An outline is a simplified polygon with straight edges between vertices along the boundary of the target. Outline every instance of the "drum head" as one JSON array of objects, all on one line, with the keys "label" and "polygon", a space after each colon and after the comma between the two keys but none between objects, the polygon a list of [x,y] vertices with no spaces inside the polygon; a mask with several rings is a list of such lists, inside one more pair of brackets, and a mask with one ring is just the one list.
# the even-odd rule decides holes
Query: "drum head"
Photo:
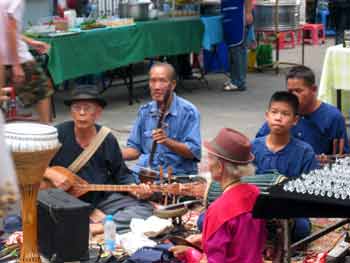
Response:
[{"label": "drum head", "polygon": [[57,130],[55,127],[47,125],[31,122],[14,122],[10,123],[5,124],[5,133],[8,133],[22,135],[53,135],[57,134]]},{"label": "drum head", "polygon": [[43,151],[55,149],[59,147],[58,135],[56,127],[32,122],[13,122],[11,123],[7,123],[4,128],[4,134],[6,139],[6,143],[13,152],[30,152]]}]

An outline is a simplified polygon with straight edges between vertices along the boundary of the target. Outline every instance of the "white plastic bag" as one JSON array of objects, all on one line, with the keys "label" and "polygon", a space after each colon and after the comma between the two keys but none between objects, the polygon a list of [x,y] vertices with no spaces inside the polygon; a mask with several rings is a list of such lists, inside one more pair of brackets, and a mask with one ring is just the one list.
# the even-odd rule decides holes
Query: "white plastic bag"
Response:
[{"label": "white plastic bag", "polygon": [[143,234],[148,237],[155,237],[159,235],[160,234],[167,232],[167,230],[172,229],[172,221],[169,219],[162,219],[156,216],[151,216],[146,220],[135,218],[132,219],[130,225],[132,232],[137,233]]},{"label": "white plastic bag", "polygon": [[151,240],[141,233],[129,232],[120,236],[121,245],[126,252],[130,255],[134,253],[140,248],[147,246],[148,247],[153,247],[157,245],[157,243]]}]

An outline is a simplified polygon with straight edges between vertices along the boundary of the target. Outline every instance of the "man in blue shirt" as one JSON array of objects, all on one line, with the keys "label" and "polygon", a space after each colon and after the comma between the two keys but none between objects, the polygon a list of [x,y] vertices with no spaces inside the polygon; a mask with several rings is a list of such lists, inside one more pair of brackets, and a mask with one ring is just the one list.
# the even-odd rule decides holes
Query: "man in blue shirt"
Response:
[{"label": "man in blue shirt", "polygon": [[[349,147],[347,134],[345,124],[345,119],[339,110],[335,107],[329,104],[322,102],[317,99],[317,87],[315,84],[315,76],[311,69],[304,66],[296,66],[289,71],[286,78],[288,91],[296,95],[299,101],[299,113],[300,117],[298,123],[290,130],[293,136],[310,144],[317,155],[326,154],[324,155],[349,153]],[[270,131],[270,130],[266,122],[260,129],[256,136],[259,137],[267,135]]]},{"label": "man in blue shirt", "polygon": [[[174,68],[169,64],[166,63],[154,64],[150,70],[150,77],[149,84],[152,101],[141,107],[127,142],[127,147],[122,152],[124,160],[138,160],[136,165],[132,170],[138,174],[141,167],[151,168],[153,170],[159,170],[159,165],[165,169],[171,165],[174,175],[197,174],[197,164],[200,160],[201,154],[200,115],[196,107],[188,101],[178,96],[173,92],[176,86],[176,76]],[[164,108],[164,104],[168,104],[161,128],[157,128],[160,109]],[[153,140],[158,144],[152,162],[149,162]]]}]

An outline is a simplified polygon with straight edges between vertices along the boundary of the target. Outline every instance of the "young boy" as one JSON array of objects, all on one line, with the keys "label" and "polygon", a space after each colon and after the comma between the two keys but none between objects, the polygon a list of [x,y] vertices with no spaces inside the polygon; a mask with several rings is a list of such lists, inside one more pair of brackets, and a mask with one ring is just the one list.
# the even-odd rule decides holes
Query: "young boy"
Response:
[{"label": "young boy", "polygon": [[[288,177],[298,177],[303,173],[307,173],[318,167],[318,162],[315,153],[310,145],[302,141],[291,136],[290,130],[298,122],[298,109],[299,105],[298,98],[293,94],[286,91],[280,91],[273,94],[270,100],[268,109],[265,116],[270,132],[267,136],[256,138],[252,143],[252,151],[255,156],[256,174],[261,174],[269,171],[274,170]],[[311,230],[311,224],[308,218],[296,218],[294,229],[292,232],[292,239],[296,241],[303,238],[309,234]]]},{"label": "young boy", "polygon": [[268,172],[272,170],[276,170],[280,173],[288,177],[295,177],[299,176],[303,173],[307,173],[318,167],[318,162],[311,146],[305,142],[291,136],[290,130],[298,121],[298,109],[299,105],[298,98],[294,95],[286,91],[280,91],[275,93],[274,93],[270,100],[268,109],[265,115],[266,120],[270,130],[269,134],[263,137],[256,138],[252,143],[253,151],[255,158],[254,164],[255,163],[257,170],[256,174],[260,174]]}]

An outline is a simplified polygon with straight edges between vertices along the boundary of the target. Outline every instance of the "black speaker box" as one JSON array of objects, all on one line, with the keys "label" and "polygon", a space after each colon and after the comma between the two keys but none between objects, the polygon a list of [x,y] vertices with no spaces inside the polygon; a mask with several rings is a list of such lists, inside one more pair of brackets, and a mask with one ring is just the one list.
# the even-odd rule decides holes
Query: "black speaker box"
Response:
[{"label": "black speaker box", "polygon": [[53,262],[83,261],[89,259],[89,215],[91,211],[90,205],[58,189],[40,190],[38,197],[38,229],[39,249],[43,256]]}]

